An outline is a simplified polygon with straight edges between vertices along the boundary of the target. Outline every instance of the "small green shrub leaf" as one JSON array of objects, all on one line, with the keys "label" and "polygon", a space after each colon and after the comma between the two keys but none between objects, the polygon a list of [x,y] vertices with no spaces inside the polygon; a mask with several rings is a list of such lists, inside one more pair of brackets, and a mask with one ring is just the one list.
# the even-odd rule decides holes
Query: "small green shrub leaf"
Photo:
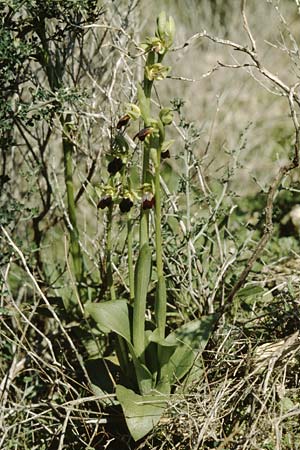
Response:
[{"label": "small green shrub leaf", "polygon": [[265,290],[263,287],[255,285],[249,285],[242,289],[241,288],[237,294],[237,296],[240,298],[245,298],[258,295],[262,295],[265,291]]}]

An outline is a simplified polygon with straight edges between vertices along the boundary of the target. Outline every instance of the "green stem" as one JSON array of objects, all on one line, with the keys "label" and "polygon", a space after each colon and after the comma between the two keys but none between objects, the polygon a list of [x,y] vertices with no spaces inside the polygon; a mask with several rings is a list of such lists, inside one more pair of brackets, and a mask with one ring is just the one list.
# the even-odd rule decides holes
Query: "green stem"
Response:
[{"label": "green stem", "polygon": [[[149,242],[149,211],[141,209],[140,224],[140,233],[139,237],[140,245],[140,249],[145,244]],[[150,179],[149,165],[150,161],[150,145],[145,142],[143,152],[142,175],[142,184],[149,183]],[[147,119],[144,123],[145,127],[149,126],[151,115],[151,92],[154,81],[148,80],[145,75],[144,80],[144,93],[148,103],[148,107],[149,115]],[[150,65],[154,63],[155,56],[153,52],[149,52],[147,59],[146,65]]]},{"label": "green stem", "polygon": [[163,268],[162,247],[161,224],[161,200],[160,177],[160,161],[161,151],[160,147],[157,151],[157,164],[155,168],[155,230],[156,260],[157,272],[158,278],[163,276]]},{"label": "green stem", "polygon": [[113,281],[112,262],[111,258],[112,248],[112,218],[113,206],[110,206],[108,210],[107,221],[108,219],[107,229],[106,250],[106,255],[107,277],[107,283],[109,288],[111,301],[116,299],[116,298],[114,286]]},{"label": "green stem", "polygon": [[130,366],[130,364],[128,354],[128,350],[126,342],[124,338],[118,335],[117,334],[116,348],[116,352],[117,356],[120,366],[121,369],[125,375],[129,376]]},{"label": "green stem", "polygon": [[[145,244],[149,242],[149,210],[145,210],[141,207],[140,224],[140,234],[139,238],[140,244],[140,249]],[[150,182],[149,164],[150,160],[150,146],[146,143],[144,144],[143,159],[142,181],[142,185]]]},{"label": "green stem", "polygon": [[130,302],[133,303],[134,299],[134,275],[133,254],[133,227],[132,220],[129,212],[128,217],[127,225],[128,231],[127,238],[128,258],[128,262],[129,282],[130,298]]},{"label": "green stem", "polygon": [[191,163],[190,158],[191,154],[190,151],[190,147],[187,145],[185,149],[184,159],[185,165],[185,188],[186,210],[186,220],[187,244],[187,249],[188,271],[188,276],[189,290],[193,299],[193,286],[192,267],[192,263],[191,242],[191,223],[190,194],[191,190],[190,181],[190,173]]},{"label": "green stem", "polygon": [[[108,210],[107,219],[108,223],[107,226],[106,249],[107,280],[108,287],[110,292],[110,299],[114,301],[116,300],[116,296],[113,279],[112,262],[112,225],[113,205],[111,205]],[[121,369],[125,375],[129,376],[129,362],[127,345],[125,339],[118,335],[117,334],[116,348],[116,352],[117,356]]]},{"label": "green stem", "polygon": [[[71,131],[70,127],[71,117],[69,113],[65,119],[62,114],[59,119],[63,129],[62,143],[64,159],[64,174],[67,198],[67,207],[69,222],[70,250],[73,263],[74,275],[78,286],[78,290],[81,300],[86,300],[87,294],[86,289],[81,285],[84,281],[84,270],[83,257],[79,242],[79,234],[76,217],[76,208],[74,196],[73,167],[73,162],[72,158],[74,149],[72,141],[68,137]],[[46,34],[45,19],[35,18],[35,29],[41,41],[42,49],[40,56],[40,62],[47,76],[48,82],[51,90],[55,92],[61,87],[62,81],[63,67],[53,63],[50,53]]]},{"label": "green stem", "polygon": [[165,139],[165,129],[163,124],[159,119],[158,123],[159,129],[159,143],[157,147],[156,153],[155,166],[155,221],[156,257],[157,273],[159,279],[163,276],[163,262],[162,247],[161,224],[161,198],[160,175],[161,156],[162,146]]},{"label": "green stem", "polygon": [[166,288],[163,270],[162,236],[161,231],[161,199],[160,176],[160,168],[161,150],[161,146],[157,150],[157,163],[155,169],[155,235],[156,257],[156,263],[158,282],[156,291],[155,306],[155,315],[157,327],[159,331],[159,334],[162,339],[165,337],[166,315]]}]

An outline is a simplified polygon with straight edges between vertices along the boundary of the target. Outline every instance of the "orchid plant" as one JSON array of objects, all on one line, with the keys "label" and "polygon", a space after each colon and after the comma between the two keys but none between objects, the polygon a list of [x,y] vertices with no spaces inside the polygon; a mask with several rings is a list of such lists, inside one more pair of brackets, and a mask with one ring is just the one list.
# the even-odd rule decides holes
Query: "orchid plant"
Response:
[{"label": "orchid plant", "polygon": [[[153,116],[151,97],[154,84],[164,81],[171,68],[164,65],[163,60],[173,44],[175,27],[173,19],[162,12],[158,17],[155,35],[146,39],[144,46],[145,57],[144,77],[143,82],[137,86],[137,103],[126,105],[124,114],[117,123],[112,156],[107,168],[109,173],[109,185],[101,192],[98,207],[107,211],[109,226],[107,244],[107,265],[110,300],[97,303],[88,301],[85,306],[86,313],[103,333],[114,333],[116,337],[116,350],[122,382],[116,385],[116,397],[122,407],[128,428],[135,441],[142,438],[158,423],[167,405],[176,383],[188,374],[207,343],[215,319],[213,315],[189,322],[172,331],[167,323],[167,307],[168,289],[164,273],[161,216],[162,218],[161,159],[170,155],[169,150],[173,142],[166,139],[166,130],[173,120],[173,110],[167,107],[161,107],[157,115]],[[117,298],[114,286],[111,259],[111,229],[112,213],[117,203],[122,214],[127,215],[128,230],[127,237],[128,265],[130,300]],[[133,140],[142,146],[142,158],[139,193],[133,192],[126,176],[126,159],[130,145],[127,141],[124,132],[131,123],[138,120],[142,121],[141,129],[133,136]],[[139,253],[135,264],[134,259],[131,209],[138,198],[141,198],[139,221]],[[155,302],[152,321],[146,320],[146,311],[149,298],[149,286],[154,276],[156,285]],[[155,233],[154,246],[149,239],[149,218],[153,209]]]}]

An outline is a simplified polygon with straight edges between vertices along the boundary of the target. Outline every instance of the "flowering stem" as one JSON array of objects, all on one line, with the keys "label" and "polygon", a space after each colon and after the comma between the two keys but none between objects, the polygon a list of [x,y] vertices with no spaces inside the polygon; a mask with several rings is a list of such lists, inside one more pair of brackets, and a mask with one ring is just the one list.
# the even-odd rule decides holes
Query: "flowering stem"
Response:
[{"label": "flowering stem", "polygon": [[111,236],[112,234],[112,218],[113,206],[111,205],[108,210],[107,221],[108,219],[107,229],[106,250],[106,255],[107,277],[107,283],[108,287],[109,287],[111,300],[115,300],[116,299],[114,287],[113,283],[112,264],[111,258],[112,242]]},{"label": "flowering stem", "polygon": [[157,150],[157,161],[155,169],[155,235],[156,257],[156,264],[158,281],[157,285],[155,303],[155,313],[156,323],[159,333],[159,334],[162,339],[165,337],[166,315],[166,288],[163,270],[162,238],[161,231],[161,200],[160,175],[161,145]]},{"label": "flowering stem", "polygon": [[127,236],[128,260],[129,283],[130,298],[130,302],[133,303],[134,299],[134,274],[133,253],[133,227],[132,220],[129,212],[128,216],[127,227],[128,231]]},{"label": "flowering stem", "polygon": [[[139,235],[140,249],[144,244],[149,242],[149,211],[141,209],[140,222],[140,237]],[[150,153],[150,145],[145,141],[143,152],[142,175],[142,185],[149,182],[150,175],[149,171]],[[153,84],[153,81],[149,80],[144,75],[144,83],[143,88],[146,99],[148,106],[149,115],[144,121],[144,125],[145,127],[149,126],[151,106],[151,92]],[[147,59],[146,66],[153,64],[155,56],[153,52],[149,52]]]},{"label": "flowering stem", "polygon": [[161,201],[160,178],[160,164],[161,148],[157,148],[157,164],[155,168],[155,234],[156,256],[156,260],[157,272],[158,278],[163,276],[163,271],[162,248],[161,225]]}]

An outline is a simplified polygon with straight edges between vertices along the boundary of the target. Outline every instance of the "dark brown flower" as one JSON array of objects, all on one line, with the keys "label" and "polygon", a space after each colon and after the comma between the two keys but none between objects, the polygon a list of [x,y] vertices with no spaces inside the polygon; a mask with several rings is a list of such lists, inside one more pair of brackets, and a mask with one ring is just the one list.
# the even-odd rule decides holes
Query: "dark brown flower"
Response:
[{"label": "dark brown flower", "polygon": [[107,196],[103,196],[99,201],[97,208],[99,208],[103,209],[112,205],[113,201],[111,196],[109,195],[105,195]]},{"label": "dark brown flower", "polygon": [[150,192],[145,192],[142,198],[142,207],[144,210],[151,209],[152,209],[155,204],[155,199],[154,195]]},{"label": "dark brown flower", "polygon": [[167,148],[167,150],[161,153],[161,158],[164,159],[170,158],[170,152]]},{"label": "dark brown flower", "polygon": [[110,174],[113,175],[114,175],[121,170],[124,164],[121,158],[115,157],[108,165],[107,169]]},{"label": "dark brown flower", "polygon": [[119,120],[116,127],[117,129],[121,129],[123,127],[127,125],[130,119],[130,117],[127,113],[126,115],[122,116]]},{"label": "dark brown flower", "polygon": [[153,132],[153,128],[151,127],[145,127],[136,134],[133,139],[135,140],[137,137],[140,141],[144,141],[146,137],[152,133]]},{"label": "dark brown flower", "polygon": [[123,198],[119,204],[120,211],[123,213],[128,212],[129,212],[132,206],[133,206],[133,202],[128,198],[126,197],[124,198]]}]

